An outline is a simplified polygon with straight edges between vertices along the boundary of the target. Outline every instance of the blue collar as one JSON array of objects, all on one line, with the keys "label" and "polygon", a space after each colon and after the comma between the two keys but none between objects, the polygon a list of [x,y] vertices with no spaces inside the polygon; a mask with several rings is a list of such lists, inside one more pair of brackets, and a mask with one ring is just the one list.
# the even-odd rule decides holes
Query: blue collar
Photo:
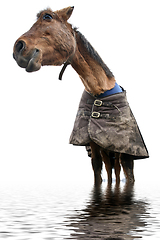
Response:
[{"label": "blue collar", "polygon": [[105,92],[100,94],[100,95],[97,96],[97,98],[101,98],[114,94],[118,93],[123,92],[122,88],[116,83],[115,82],[115,87],[110,90],[105,91]]}]

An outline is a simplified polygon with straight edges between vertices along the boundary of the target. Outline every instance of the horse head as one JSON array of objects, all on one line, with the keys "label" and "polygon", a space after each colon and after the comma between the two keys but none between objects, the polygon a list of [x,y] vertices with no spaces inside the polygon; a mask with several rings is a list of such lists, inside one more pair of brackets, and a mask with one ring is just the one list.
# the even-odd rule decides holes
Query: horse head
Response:
[{"label": "horse head", "polygon": [[70,17],[74,8],[75,7],[69,7],[58,11],[53,12],[51,9],[47,9],[37,14],[37,20],[31,28],[30,30],[25,33],[15,42],[13,52],[13,56],[19,66],[26,69],[27,72],[31,72],[39,70],[41,66],[48,65],[54,65],[56,66],[61,65],[64,63],[74,54],[76,46],[76,41],[74,36],[74,32],[71,25],[67,21]]}]

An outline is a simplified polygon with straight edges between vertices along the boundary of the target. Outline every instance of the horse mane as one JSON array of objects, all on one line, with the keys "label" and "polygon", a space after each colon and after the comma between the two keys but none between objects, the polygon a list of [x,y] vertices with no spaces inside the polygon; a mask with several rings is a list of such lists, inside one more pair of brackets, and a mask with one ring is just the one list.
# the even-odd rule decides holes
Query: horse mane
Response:
[{"label": "horse mane", "polygon": [[74,29],[76,33],[80,39],[82,41],[83,45],[89,54],[91,58],[92,57],[97,63],[99,63],[102,68],[104,71],[107,77],[112,78],[115,76],[113,74],[104,62],[97,52],[92,46],[89,41],[85,38],[83,34],[78,31],[77,28],[74,28]]}]

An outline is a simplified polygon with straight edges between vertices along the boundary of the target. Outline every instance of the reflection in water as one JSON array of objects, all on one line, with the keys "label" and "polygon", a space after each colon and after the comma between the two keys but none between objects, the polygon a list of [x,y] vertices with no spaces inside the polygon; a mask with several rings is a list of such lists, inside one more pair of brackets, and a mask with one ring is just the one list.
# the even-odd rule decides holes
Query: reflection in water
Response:
[{"label": "reflection in water", "polygon": [[[154,240],[157,232],[159,233],[160,225],[158,219],[160,217],[159,204],[159,197],[156,202],[153,194],[154,204],[148,203],[144,200],[139,202],[134,189],[134,186],[126,185],[122,188],[117,185],[108,185],[106,189],[104,189],[104,184],[101,186],[94,186],[90,194],[91,185],[83,185],[81,182],[79,185],[75,184],[63,184],[51,184],[50,186],[42,185],[15,187],[0,187],[0,239],[15,240],[37,240],[82,239],[86,240],[89,239],[118,240],[127,239],[131,240],[145,236],[143,239],[146,240],[149,235]],[[149,189],[150,194],[151,196],[151,190]]]},{"label": "reflection in water", "polygon": [[[94,186],[93,190],[91,194],[91,198],[86,208],[80,213],[70,219],[72,222],[71,226],[77,229],[75,231],[72,235],[72,239],[118,239],[116,240],[141,238],[137,231],[138,231],[137,227],[144,227],[147,223],[143,220],[147,218],[146,207],[147,203],[140,201],[134,200],[134,186],[126,184],[123,190],[117,184],[113,190],[111,185],[108,185],[106,190],[102,191],[102,186]],[[145,215],[145,218],[141,217]]]}]

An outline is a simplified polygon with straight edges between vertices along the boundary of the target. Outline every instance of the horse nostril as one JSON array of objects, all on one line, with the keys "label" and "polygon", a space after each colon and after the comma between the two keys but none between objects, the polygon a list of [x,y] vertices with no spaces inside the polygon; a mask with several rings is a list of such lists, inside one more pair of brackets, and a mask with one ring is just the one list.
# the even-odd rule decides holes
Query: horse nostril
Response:
[{"label": "horse nostril", "polygon": [[15,49],[18,54],[22,49],[26,48],[25,47],[25,42],[21,41],[20,41],[16,44]]}]

